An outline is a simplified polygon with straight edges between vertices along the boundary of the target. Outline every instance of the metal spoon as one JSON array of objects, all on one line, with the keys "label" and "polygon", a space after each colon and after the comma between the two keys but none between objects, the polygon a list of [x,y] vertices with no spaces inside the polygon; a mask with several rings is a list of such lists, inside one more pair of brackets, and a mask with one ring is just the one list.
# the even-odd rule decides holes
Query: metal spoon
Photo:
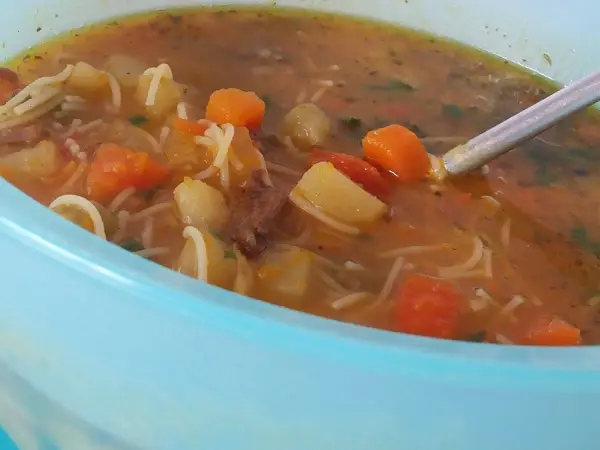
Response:
[{"label": "metal spoon", "polygon": [[509,151],[524,141],[534,137],[571,114],[600,101],[600,72],[597,72],[563,88],[550,96],[481,134],[471,139],[464,144],[459,145],[448,151],[442,158],[443,167],[437,173],[438,178],[443,179],[447,177],[461,174],[480,167],[497,157]]}]

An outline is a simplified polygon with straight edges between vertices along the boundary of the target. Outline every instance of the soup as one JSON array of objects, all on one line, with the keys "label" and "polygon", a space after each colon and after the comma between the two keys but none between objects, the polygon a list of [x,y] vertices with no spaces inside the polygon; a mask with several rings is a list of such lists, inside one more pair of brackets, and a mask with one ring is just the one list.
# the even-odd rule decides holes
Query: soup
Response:
[{"label": "soup", "polygon": [[547,96],[554,89],[530,74],[485,55],[430,36],[343,17],[282,10],[202,8],[124,19],[78,31],[28,51],[0,72],[0,172],[4,178],[58,214],[123,249],[194,278],[254,298],[317,315],[376,328],[440,338],[505,344],[572,345],[600,343],[598,268],[600,254],[599,205],[593,193],[598,183],[600,122],[590,114],[573,117],[474,174],[440,184],[432,176],[440,154]]}]

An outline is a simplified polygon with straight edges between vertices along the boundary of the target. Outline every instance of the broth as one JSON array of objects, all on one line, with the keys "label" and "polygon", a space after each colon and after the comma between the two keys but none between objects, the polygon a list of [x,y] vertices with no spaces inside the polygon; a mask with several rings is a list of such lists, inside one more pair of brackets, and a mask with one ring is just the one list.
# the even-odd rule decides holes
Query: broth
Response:
[{"label": "broth", "polygon": [[[566,345],[582,343],[600,343],[598,265],[600,255],[599,204],[593,193],[598,184],[600,121],[592,114],[574,116],[478,172],[442,185],[428,179],[407,183],[377,168],[378,181],[390,186],[384,213],[369,195],[374,220],[348,222],[335,217],[333,227],[301,210],[294,201],[280,202],[277,196],[292,193],[318,149],[357,156],[362,161],[361,139],[371,130],[398,123],[418,136],[430,154],[439,155],[550,94],[554,87],[500,60],[438,38],[345,17],[293,11],[253,9],[223,10],[205,8],[127,18],[77,31],[28,51],[9,65],[25,84],[60,72],[81,61],[115,76],[111,81],[101,72],[89,72],[77,84],[72,73],[59,86],[65,96],[35,122],[42,131],[27,145],[19,142],[0,145],[0,169],[5,178],[46,206],[66,193],[96,200],[107,240],[163,265],[256,298],[325,317],[378,328],[477,342]],[[234,88],[258,94],[248,104],[265,104],[266,112],[260,127],[235,128],[231,154],[225,153],[225,166],[215,167],[220,142],[227,141],[228,128],[205,121],[205,106],[214,90]],[[285,115],[298,104],[314,103],[329,119],[328,139],[316,136],[306,150],[306,137],[280,131]],[[260,198],[252,207],[272,212],[247,235],[248,229],[228,234],[233,208],[242,212],[240,221],[251,221],[240,199]],[[123,160],[122,148],[131,149],[126,165],[138,167],[137,181],[119,185],[119,192],[106,186],[120,169],[106,166],[111,158]],[[24,165],[21,150],[42,141],[55,146],[60,156],[39,170],[31,156]],[[93,217],[64,197],[61,205],[52,209],[92,231],[98,231]],[[164,98],[168,107],[151,109],[147,105],[151,86],[140,94],[139,75],[150,67],[145,80],[151,85],[159,72],[156,102]],[[252,169],[263,168],[262,155],[269,175],[253,182]],[[90,193],[90,172],[94,170],[105,171],[96,181],[95,193]],[[190,178],[202,179],[202,192],[196,192]],[[142,154],[161,165],[158,169],[138,157]],[[163,64],[168,64],[177,85],[171,81]],[[244,104],[249,97],[236,97],[236,104]],[[541,337],[531,336],[531,330],[542,330]],[[97,75],[99,87],[89,86]],[[265,200],[264,191],[276,200]]]}]

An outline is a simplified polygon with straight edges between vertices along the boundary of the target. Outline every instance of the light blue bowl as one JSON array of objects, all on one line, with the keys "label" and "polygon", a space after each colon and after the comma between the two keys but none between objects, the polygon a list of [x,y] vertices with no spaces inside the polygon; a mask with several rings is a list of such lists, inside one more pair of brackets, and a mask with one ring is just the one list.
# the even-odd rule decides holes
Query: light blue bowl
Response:
[{"label": "light blue bowl", "polygon": [[[361,328],[303,315],[205,286],[110,246],[49,212],[2,181],[0,191],[0,424],[21,450],[88,449],[233,450],[533,450],[598,450],[600,443],[597,411],[600,404],[600,348],[534,349],[439,341]],[[456,39],[497,53],[564,82],[594,70],[600,29],[595,22],[600,6],[593,0],[507,0],[492,2],[477,0],[332,0],[298,1],[276,3],[341,11],[394,21]],[[0,56],[9,56],[56,32],[117,15],[172,4],[167,0],[23,0],[3,11]],[[543,56],[544,51],[553,57],[550,67]]]}]

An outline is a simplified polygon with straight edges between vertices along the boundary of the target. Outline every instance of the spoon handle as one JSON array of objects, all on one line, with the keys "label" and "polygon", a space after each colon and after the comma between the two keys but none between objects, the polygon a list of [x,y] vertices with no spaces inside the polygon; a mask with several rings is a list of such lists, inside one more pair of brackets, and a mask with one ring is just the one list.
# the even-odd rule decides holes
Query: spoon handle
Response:
[{"label": "spoon handle", "polygon": [[522,142],[535,136],[571,114],[595,103],[600,100],[600,72],[597,72],[565,87],[541,101],[463,144],[456,147],[447,152],[442,158],[445,171],[450,175],[461,174],[482,166],[491,160],[507,152]]}]

